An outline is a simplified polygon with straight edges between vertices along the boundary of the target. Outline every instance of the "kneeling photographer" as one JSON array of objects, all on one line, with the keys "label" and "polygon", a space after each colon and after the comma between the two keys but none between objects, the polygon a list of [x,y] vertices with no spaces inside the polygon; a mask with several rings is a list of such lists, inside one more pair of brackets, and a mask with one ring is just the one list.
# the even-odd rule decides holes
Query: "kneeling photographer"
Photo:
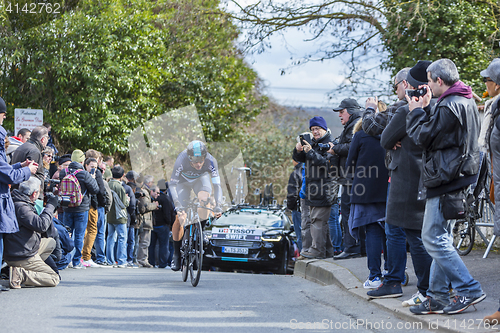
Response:
[{"label": "kneeling photographer", "polygon": [[332,205],[336,197],[338,186],[335,185],[333,176],[330,172],[330,160],[332,157],[332,152],[331,148],[333,145],[331,135],[324,118],[316,116],[310,119],[309,127],[313,137],[300,136],[300,142],[297,143],[293,153],[293,159],[299,162],[304,162],[306,185],[306,203],[310,208],[310,212],[311,224],[310,231],[312,239],[312,244],[309,249],[301,253],[302,256],[308,258],[324,258],[333,256],[333,248],[329,236],[328,220],[330,215]]},{"label": "kneeling photographer", "polygon": [[39,216],[35,208],[35,202],[39,195],[41,186],[40,180],[32,176],[30,179],[20,184],[19,189],[13,190],[12,197],[15,207],[15,211],[19,226],[19,232],[4,235],[5,249],[4,257],[10,268],[10,287],[14,289],[21,288],[21,284],[32,286],[56,286],[60,280],[59,275],[45,262],[56,247],[56,241],[52,238],[42,238],[41,234],[47,232],[52,226],[52,221],[55,209],[58,205],[58,197],[53,195],[48,198],[46,206]]}]

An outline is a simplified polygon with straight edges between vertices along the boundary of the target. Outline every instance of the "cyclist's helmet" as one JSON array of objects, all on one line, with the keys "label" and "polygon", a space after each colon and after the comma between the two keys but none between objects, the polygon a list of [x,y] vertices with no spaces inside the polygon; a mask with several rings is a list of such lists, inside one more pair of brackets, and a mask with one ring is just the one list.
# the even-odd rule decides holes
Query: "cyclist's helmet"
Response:
[{"label": "cyclist's helmet", "polygon": [[207,149],[205,144],[200,141],[196,140],[191,142],[190,142],[187,148],[187,153],[189,158],[191,162],[199,163],[204,161],[206,157],[207,153]]}]

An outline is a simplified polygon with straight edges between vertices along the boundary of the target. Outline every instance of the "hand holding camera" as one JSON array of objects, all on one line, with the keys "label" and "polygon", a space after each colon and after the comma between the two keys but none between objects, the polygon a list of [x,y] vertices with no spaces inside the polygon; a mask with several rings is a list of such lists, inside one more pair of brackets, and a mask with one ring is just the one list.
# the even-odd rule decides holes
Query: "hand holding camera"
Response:
[{"label": "hand holding camera", "polygon": [[59,197],[54,194],[50,192],[48,192],[44,195],[47,197],[47,204],[51,204],[56,209],[58,208],[59,204]]},{"label": "hand holding camera", "polygon": [[406,90],[406,98],[409,104],[409,110],[411,111],[416,108],[423,108],[429,105],[432,96],[430,88],[426,85],[422,85],[417,89],[413,90],[409,89]]}]

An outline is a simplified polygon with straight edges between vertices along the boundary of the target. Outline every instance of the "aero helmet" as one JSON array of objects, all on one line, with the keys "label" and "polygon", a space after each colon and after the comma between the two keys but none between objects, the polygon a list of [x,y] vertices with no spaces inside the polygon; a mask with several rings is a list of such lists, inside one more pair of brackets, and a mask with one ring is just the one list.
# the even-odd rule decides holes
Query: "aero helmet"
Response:
[{"label": "aero helmet", "polygon": [[203,142],[196,140],[191,142],[190,142],[187,148],[187,153],[189,158],[191,162],[201,162],[205,160],[207,154],[207,150],[206,146]]}]

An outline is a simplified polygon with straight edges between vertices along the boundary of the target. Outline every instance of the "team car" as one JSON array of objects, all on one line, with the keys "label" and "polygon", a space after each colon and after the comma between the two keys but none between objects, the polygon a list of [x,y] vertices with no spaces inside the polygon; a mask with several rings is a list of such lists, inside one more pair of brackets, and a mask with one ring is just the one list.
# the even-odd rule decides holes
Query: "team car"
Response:
[{"label": "team car", "polygon": [[282,206],[262,206],[238,205],[231,208],[204,230],[204,255],[203,264],[205,268],[214,267],[224,270],[271,271],[280,274],[285,274],[292,271],[296,257],[299,255],[296,243],[296,237],[291,222]]}]

